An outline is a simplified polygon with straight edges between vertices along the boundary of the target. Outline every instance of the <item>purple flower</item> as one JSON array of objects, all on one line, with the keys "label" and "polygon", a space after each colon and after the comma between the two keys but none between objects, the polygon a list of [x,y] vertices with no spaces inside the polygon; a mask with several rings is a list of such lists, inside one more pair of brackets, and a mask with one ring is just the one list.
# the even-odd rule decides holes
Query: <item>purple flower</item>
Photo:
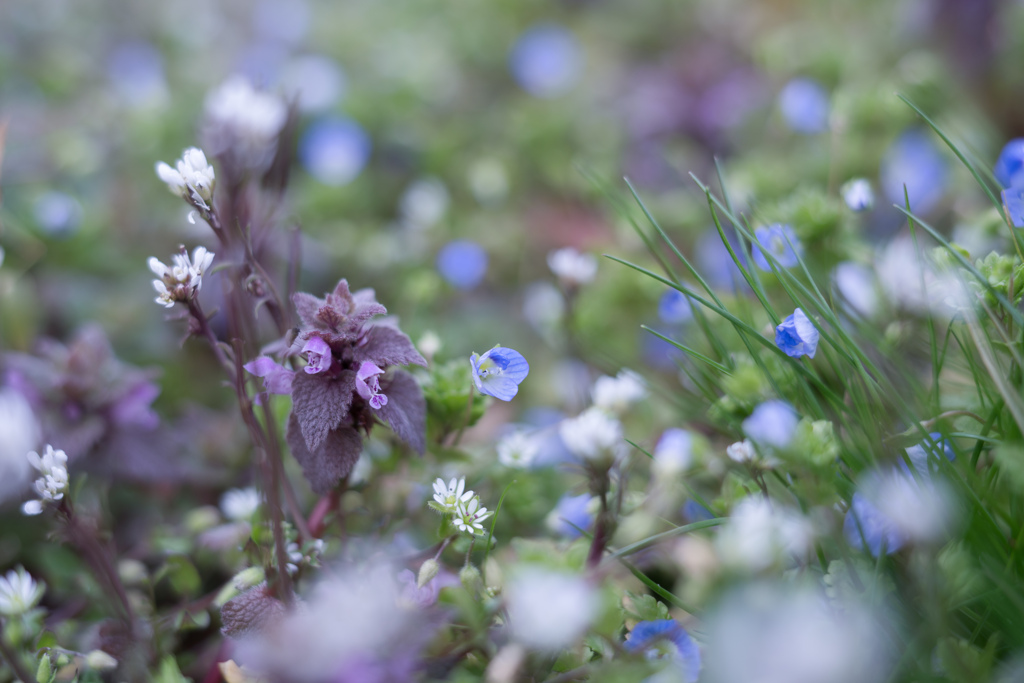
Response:
[{"label": "purple flower", "polygon": [[1024,184],[1024,138],[1017,138],[1010,141],[1003,147],[993,170],[997,179],[1005,188],[1018,187]]},{"label": "purple flower", "polygon": [[405,569],[398,574],[398,581],[401,591],[400,600],[422,608],[428,607],[436,603],[441,589],[458,585],[460,584],[458,578],[446,571],[441,571],[424,585],[419,588],[417,575],[409,569]]},{"label": "purple flower", "polygon": [[307,353],[308,364],[304,371],[309,374],[315,374],[329,370],[331,366],[333,358],[329,345],[318,336],[311,335],[302,350],[303,353]]},{"label": "purple flower", "polygon": [[283,367],[267,356],[260,356],[244,365],[244,369],[255,376],[263,378],[265,392],[257,395],[255,399],[256,404],[261,404],[266,394],[290,394],[292,390],[292,381],[295,373]]},{"label": "purple flower", "polygon": [[548,517],[547,525],[554,531],[560,535],[572,539],[581,537],[581,530],[587,530],[593,525],[594,515],[589,511],[591,498],[589,492],[575,496],[566,495],[561,498]]},{"label": "purple flower", "polygon": [[776,329],[775,344],[790,357],[797,358],[806,355],[813,359],[820,336],[817,329],[799,306],[795,311],[782,322]]},{"label": "purple flower", "polygon": [[496,346],[481,356],[475,353],[471,357],[473,380],[478,390],[483,394],[508,402],[518,393],[518,385],[525,379],[529,372],[529,366],[522,354],[512,349]]},{"label": "purple flower", "polygon": [[379,376],[385,372],[371,361],[364,361],[357,372],[355,384],[358,395],[369,402],[372,407],[379,410],[388,403],[388,397],[380,391]]},{"label": "purple flower", "polygon": [[122,427],[132,425],[138,426],[148,430],[156,428],[159,423],[159,418],[150,405],[160,392],[160,388],[152,382],[145,380],[138,383],[130,389],[112,405],[110,415],[115,424]]},{"label": "purple flower", "polygon": [[802,251],[802,246],[791,226],[782,224],[773,224],[767,227],[758,227],[755,231],[755,242],[752,246],[752,258],[759,268],[770,273],[773,269],[761,249],[768,251],[773,257],[778,267],[783,268],[793,267],[798,264],[798,256]]},{"label": "purple flower", "polygon": [[682,626],[672,618],[663,620],[645,621],[638,622],[625,640],[625,648],[632,652],[642,651],[648,659],[669,658],[673,665],[679,667],[686,683],[695,683],[701,668],[701,658],[699,648]]}]

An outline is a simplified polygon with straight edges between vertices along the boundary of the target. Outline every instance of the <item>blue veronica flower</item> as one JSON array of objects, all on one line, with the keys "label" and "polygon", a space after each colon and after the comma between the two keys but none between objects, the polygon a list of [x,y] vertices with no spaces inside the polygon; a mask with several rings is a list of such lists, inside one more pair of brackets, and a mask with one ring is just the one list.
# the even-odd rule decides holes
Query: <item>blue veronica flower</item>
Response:
[{"label": "blue veronica flower", "polygon": [[465,290],[473,289],[481,282],[486,274],[488,263],[488,255],[484,248],[475,242],[468,240],[455,240],[445,245],[438,253],[436,261],[437,269],[445,280],[454,287]]},{"label": "blue veronica flower", "polygon": [[903,538],[892,521],[861,493],[855,493],[844,521],[843,532],[849,544],[860,551],[866,544],[873,557],[878,557],[884,546],[885,554],[897,551],[903,544]]},{"label": "blue veronica flower", "polygon": [[830,106],[828,93],[821,84],[811,78],[794,78],[786,84],[779,95],[779,108],[786,123],[790,129],[798,133],[811,134],[822,132],[827,129]]},{"label": "blue veronica flower", "polygon": [[1006,188],[1024,186],[1024,138],[1016,138],[1008,142],[1001,151],[993,170],[997,180]]},{"label": "blue veronica flower", "polygon": [[565,495],[561,498],[548,517],[548,526],[558,534],[574,540],[582,535],[580,529],[587,530],[593,525],[594,517],[589,511],[591,496],[588,492],[577,496]]},{"label": "blue veronica flower", "polygon": [[917,129],[912,129],[901,134],[885,153],[880,170],[880,184],[888,200],[903,207],[905,202],[904,184],[913,210],[917,212],[926,213],[937,204],[944,194],[949,178],[948,165],[944,156],[926,133]]},{"label": "blue veronica flower", "polygon": [[693,318],[692,304],[686,295],[675,289],[668,289],[662,295],[659,300],[658,311],[659,318],[665,323],[670,324],[681,324],[687,322]]},{"label": "blue veronica flower", "polygon": [[782,322],[776,329],[775,342],[778,348],[791,357],[796,358],[806,355],[813,359],[820,336],[817,329],[799,306],[795,311]]},{"label": "blue veronica flower", "polygon": [[518,39],[509,57],[509,68],[516,82],[531,95],[541,98],[552,98],[567,92],[577,81],[582,70],[583,60],[582,49],[572,32],[559,25],[547,23],[537,25],[526,30]]},{"label": "blue veronica flower", "polygon": [[714,519],[714,514],[705,507],[693,499],[687,500],[682,509],[682,513],[685,520],[689,523],[694,523],[707,520]]},{"label": "blue veronica flower", "polygon": [[346,185],[355,179],[361,172],[370,158],[372,147],[371,139],[359,124],[350,119],[341,117],[328,117],[312,123],[300,140],[298,147],[298,155],[304,167],[318,181],[326,185],[334,187]]},{"label": "blue veronica flower", "polygon": [[518,386],[529,373],[529,366],[522,354],[512,349],[496,346],[481,356],[473,352],[471,359],[474,385],[481,393],[506,401],[510,400],[518,393]]},{"label": "blue veronica flower", "polygon": [[639,622],[628,635],[625,642],[626,649],[632,652],[642,651],[650,659],[659,659],[668,656],[681,669],[686,683],[695,683],[701,668],[701,658],[699,648],[683,627],[673,619],[660,620]]},{"label": "blue veronica flower", "polygon": [[[1005,210],[1014,227],[1024,227],[1024,186],[1015,186],[1002,190],[1001,197]],[[1024,183],[1024,179],[1018,182]]]},{"label": "blue veronica flower", "polygon": [[780,449],[787,447],[791,441],[799,420],[799,416],[790,404],[782,400],[770,400],[759,404],[742,424],[743,431],[750,440],[760,445]]},{"label": "blue veronica flower", "polygon": [[761,249],[767,250],[774,258],[778,266],[784,268],[792,267],[798,264],[798,254],[802,254],[802,246],[790,225],[773,224],[766,227],[758,227],[755,231],[755,242],[752,246],[752,257],[755,263],[764,271],[771,272],[772,268]]},{"label": "blue veronica flower", "polygon": [[[906,449],[906,455],[915,471],[922,477],[928,478],[934,473],[938,471],[938,463],[937,458],[939,454],[944,455],[951,463],[955,458],[955,454],[948,439],[944,439],[940,432],[930,432],[929,439]],[[900,461],[900,466],[906,475],[911,475],[910,469],[905,461]]]}]

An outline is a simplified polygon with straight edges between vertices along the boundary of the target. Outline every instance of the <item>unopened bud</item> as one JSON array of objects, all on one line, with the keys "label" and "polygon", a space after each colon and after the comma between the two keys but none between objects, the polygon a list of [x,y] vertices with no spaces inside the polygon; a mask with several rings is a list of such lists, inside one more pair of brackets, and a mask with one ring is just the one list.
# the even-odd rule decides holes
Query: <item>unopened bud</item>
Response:
[{"label": "unopened bud", "polygon": [[481,591],[483,587],[482,576],[478,568],[471,564],[468,564],[460,570],[459,578],[463,586],[468,590],[474,593]]},{"label": "unopened bud", "polygon": [[422,588],[438,575],[440,569],[440,565],[435,559],[431,558],[426,560],[421,566],[418,573],[417,582],[417,587]]},{"label": "unopened bud", "polygon": [[85,658],[85,662],[87,667],[94,670],[104,670],[116,668],[118,664],[117,660],[107,653],[101,650],[93,650],[88,653]]}]

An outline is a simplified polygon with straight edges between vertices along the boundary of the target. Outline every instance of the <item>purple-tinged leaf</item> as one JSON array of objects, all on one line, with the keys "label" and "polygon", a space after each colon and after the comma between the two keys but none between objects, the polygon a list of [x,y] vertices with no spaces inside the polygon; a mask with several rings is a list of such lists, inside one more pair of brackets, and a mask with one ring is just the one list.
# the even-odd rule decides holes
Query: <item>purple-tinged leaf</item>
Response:
[{"label": "purple-tinged leaf", "polygon": [[347,416],[352,402],[355,388],[355,372],[345,371],[335,378],[301,373],[295,373],[292,383],[292,416],[297,420],[308,449],[313,452],[318,449],[330,431],[338,427]]},{"label": "purple-tinged leaf", "polygon": [[420,454],[424,453],[426,446],[426,404],[419,385],[411,375],[402,371],[395,371],[391,378],[381,382],[381,392],[388,396],[388,402],[377,411],[377,415],[387,422],[398,437]]},{"label": "purple-tinged leaf", "polygon": [[368,330],[365,344],[354,349],[353,357],[356,362],[370,361],[381,367],[392,365],[417,365],[426,366],[426,362],[408,337],[400,331],[392,327],[381,325],[377,325]]},{"label": "purple-tinged leaf", "polygon": [[321,307],[325,305],[325,301],[305,292],[298,292],[291,295],[291,299],[302,322],[305,326],[313,327],[317,326],[316,316]]},{"label": "purple-tinged leaf", "polygon": [[261,583],[224,604],[221,609],[222,631],[227,636],[236,638],[257,633],[281,618],[286,612],[284,604],[269,594],[267,584]]},{"label": "purple-tinged leaf", "polygon": [[293,455],[302,467],[303,473],[315,493],[322,495],[329,493],[341,479],[349,474],[357,462],[362,449],[362,440],[358,432],[347,424],[328,432],[318,448],[309,450],[296,417],[293,413],[288,421],[287,440]]}]

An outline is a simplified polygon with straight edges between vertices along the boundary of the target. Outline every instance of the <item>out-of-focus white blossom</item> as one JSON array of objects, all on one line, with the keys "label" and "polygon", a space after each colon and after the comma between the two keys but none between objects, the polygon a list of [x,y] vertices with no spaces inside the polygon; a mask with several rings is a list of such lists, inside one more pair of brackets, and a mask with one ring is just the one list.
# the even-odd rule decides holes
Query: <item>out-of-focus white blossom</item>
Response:
[{"label": "out-of-focus white blossom", "polygon": [[858,212],[870,210],[874,205],[875,198],[873,190],[869,181],[864,178],[855,178],[844,184],[840,189],[840,191],[847,206],[852,210]]},{"label": "out-of-focus white blossom", "polygon": [[570,646],[582,636],[597,614],[597,597],[593,588],[580,577],[541,568],[523,568],[508,584],[505,590],[512,635],[513,639],[530,649],[550,652],[554,652]]},{"label": "out-of-focus white blossom", "polygon": [[759,495],[745,498],[734,506],[727,524],[720,530],[715,542],[719,557],[724,565],[753,572],[759,572],[777,563],[788,564],[795,558],[802,558],[810,548],[813,537],[813,529],[810,521],[797,512],[770,501]]},{"label": "out-of-focus white blossom", "polygon": [[918,252],[911,238],[905,235],[893,240],[877,257],[876,270],[881,287],[892,304],[898,308],[921,313],[929,312],[949,317],[957,307],[968,305],[970,298],[965,292],[963,283],[952,273],[938,273]]},{"label": "out-of-focus white blossom", "polygon": [[400,200],[400,213],[405,224],[414,229],[425,229],[434,225],[444,217],[450,202],[450,197],[447,189],[442,181],[434,176],[414,181],[406,190]]},{"label": "out-of-focus white blossom", "polygon": [[190,203],[199,208],[209,210],[216,182],[214,168],[209,164],[203,150],[194,147],[185,149],[181,159],[177,161],[175,169],[163,162],[158,162],[155,167],[158,177],[167,185],[171,192],[180,196]]},{"label": "out-of-focus white blossom", "polygon": [[591,255],[582,253],[571,247],[567,247],[551,251],[546,258],[550,269],[565,285],[573,287],[589,283],[595,278],[597,270],[597,259]]},{"label": "out-of-focus white blossom", "polygon": [[751,462],[756,459],[757,455],[756,451],[749,440],[742,440],[744,441],[734,443],[727,447],[726,452],[728,457],[732,460],[739,463],[744,463]]},{"label": "out-of-focus white blossom", "polygon": [[276,140],[287,119],[287,108],[279,97],[255,89],[248,80],[236,75],[208,94],[205,103],[205,127],[204,136],[215,155],[226,154],[244,169],[261,170],[270,162],[276,149]]},{"label": "out-of-focus white blossom", "polygon": [[894,468],[887,471],[873,473],[863,481],[860,488],[863,495],[895,528],[902,537],[910,542],[929,543],[941,540],[955,520],[956,509],[951,489],[940,476],[914,477],[900,469]]},{"label": "out-of-focus white blossom", "polygon": [[201,290],[203,276],[211,265],[215,255],[204,247],[197,247],[194,251],[191,260],[185,248],[181,246],[181,252],[172,256],[172,266],[169,267],[154,257],[150,257],[147,262],[150,269],[159,278],[152,281],[154,289],[158,292],[155,302],[169,308],[177,301],[188,302]]},{"label": "out-of-focus white blossom", "polygon": [[34,515],[41,513],[44,505],[54,503],[61,500],[68,488],[69,480],[66,466],[67,462],[67,454],[62,450],[55,450],[51,445],[47,445],[42,456],[34,451],[29,452],[27,456],[29,462],[41,475],[34,483],[34,488],[40,499],[26,502],[22,508],[23,514]]},{"label": "out-of-focus white blossom", "polygon": [[14,617],[22,615],[28,612],[36,606],[45,591],[45,585],[34,580],[23,567],[19,566],[15,569],[8,571],[5,576],[0,577],[0,615]]},{"label": "out-of-focus white blossom", "polygon": [[437,333],[431,330],[427,330],[420,338],[417,343],[417,347],[421,353],[428,361],[432,359],[435,354],[439,352],[443,345],[443,341]]},{"label": "out-of-focus white blossom", "polygon": [[598,463],[614,461],[623,451],[623,436],[622,427],[619,421],[600,408],[591,407],[577,417],[564,420],[559,427],[559,434],[567,449],[575,456],[584,461]]},{"label": "out-of-focus white blossom", "polygon": [[693,445],[693,437],[688,431],[678,428],[670,428],[665,431],[660,438],[653,452],[654,462],[654,471],[660,475],[671,475],[683,472],[692,465],[693,459],[692,449]]},{"label": "out-of-focus white blossom", "polygon": [[539,453],[540,445],[538,438],[530,432],[524,429],[516,429],[498,442],[496,448],[499,462],[507,467],[524,468],[529,468]]},{"label": "out-of-focus white blossom", "polygon": [[31,406],[22,394],[12,389],[0,389],[0,501],[19,495],[29,480],[32,468],[25,456],[26,453],[39,447],[42,436],[41,428]]},{"label": "out-of-focus white blossom", "polygon": [[597,407],[616,414],[621,414],[633,404],[647,397],[647,390],[643,381],[637,373],[624,368],[616,377],[604,376],[597,378],[592,390],[593,403]]},{"label": "out-of-focus white blossom", "polygon": [[484,158],[473,162],[468,169],[467,178],[470,189],[477,201],[485,205],[500,203],[507,195],[509,188],[508,176],[504,166],[497,159]]},{"label": "out-of-focus white blossom", "polygon": [[876,288],[874,272],[871,268],[855,262],[847,261],[837,265],[833,273],[833,282],[840,297],[858,314],[868,318],[872,317],[878,308],[879,298]]},{"label": "out-of-focus white blossom", "polygon": [[252,486],[244,489],[231,489],[225,492],[221,498],[220,503],[221,511],[227,519],[238,522],[249,522],[258,510],[261,501],[258,491]]}]

